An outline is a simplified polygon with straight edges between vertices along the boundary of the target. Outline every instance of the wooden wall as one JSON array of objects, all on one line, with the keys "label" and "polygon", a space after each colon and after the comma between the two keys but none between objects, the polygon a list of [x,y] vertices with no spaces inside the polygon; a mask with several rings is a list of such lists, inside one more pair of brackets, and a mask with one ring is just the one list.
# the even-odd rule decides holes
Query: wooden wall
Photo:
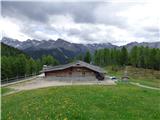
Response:
[{"label": "wooden wall", "polygon": [[71,67],[73,68],[69,68],[62,70],[47,72],[45,74],[46,78],[48,75],[49,77],[53,76],[58,77],[84,77],[91,76],[95,76],[95,73],[91,70],[84,67]]}]

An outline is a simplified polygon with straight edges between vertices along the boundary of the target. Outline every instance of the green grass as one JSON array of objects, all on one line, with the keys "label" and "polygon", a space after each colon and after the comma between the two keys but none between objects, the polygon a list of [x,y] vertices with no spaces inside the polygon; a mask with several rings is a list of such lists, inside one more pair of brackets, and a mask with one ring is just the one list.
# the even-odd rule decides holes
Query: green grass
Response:
[{"label": "green grass", "polygon": [[156,87],[160,88],[160,71],[153,70],[149,69],[137,68],[129,66],[125,67],[114,67],[110,66],[105,68],[107,71],[109,75],[116,76],[120,78],[124,75],[124,71],[127,70],[128,75],[130,79],[129,81],[141,83],[140,84],[151,86],[154,87]]},{"label": "green grass", "polygon": [[7,87],[1,87],[1,94],[4,94],[9,92],[13,90],[12,89]]},{"label": "green grass", "polygon": [[129,81],[136,82],[137,82],[143,85],[147,85],[148,86],[160,88],[160,80],[152,79],[143,78],[140,78],[136,79],[132,79]]},{"label": "green grass", "polygon": [[53,87],[41,89],[26,91],[2,97],[2,120],[160,120],[160,113],[159,115],[160,108],[160,93],[159,91],[142,88],[134,86],[127,84],[117,84],[119,85],[111,86],[94,85],[92,86],[75,86],[57,87]]}]

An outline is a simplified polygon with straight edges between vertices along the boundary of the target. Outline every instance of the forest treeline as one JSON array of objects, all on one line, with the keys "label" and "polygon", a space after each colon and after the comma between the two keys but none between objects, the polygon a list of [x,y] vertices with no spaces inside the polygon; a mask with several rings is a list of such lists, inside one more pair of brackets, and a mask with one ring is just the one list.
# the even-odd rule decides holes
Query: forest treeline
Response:
[{"label": "forest treeline", "polygon": [[59,63],[54,57],[49,55],[43,56],[39,59],[33,60],[35,59],[33,59],[23,52],[15,48],[9,46],[2,43],[1,46],[1,78],[2,80],[7,79],[13,78],[21,76],[27,76],[33,74],[38,74],[42,69],[43,65],[58,65]]},{"label": "forest treeline", "polygon": [[135,46],[129,51],[124,47],[121,49],[109,49],[105,48],[105,49],[96,50],[94,54],[92,56],[91,53],[88,51],[83,58],[82,55],[77,55],[75,59],[83,60],[84,61],[90,63],[92,63],[99,66],[116,65],[121,66],[130,65],[136,67],[147,68],[151,69],[160,70],[160,49],[144,47],[139,47]]},{"label": "forest treeline", "polygon": [[24,54],[18,54],[20,55],[12,56],[1,56],[1,77],[2,81],[4,79],[8,79],[16,77],[25,76],[29,76],[33,74],[38,74],[42,69],[43,65],[57,65],[60,63],[55,59],[53,59],[55,58],[49,55],[45,56],[44,56],[40,59],[35,60],[31,58],[26,57]]},{"label": "forest treeline", "polygon": [[[105,67],[103,66],[111,65],[124,66],[129,65],[137,67],[153,69],[158,70],[160,70],[160,49],[151,48],[145,47],[139,47],[135,46],[129,51],[124,47],[121,49],[106,49],[108,48],[96,50],[92,55],[88,50],[85,55],[80,54],[75,57],[72,61],[77,60],[82,60],[88,63],[91,63],[100,66]],[[1,79],[3,80],[21,76],[25,76],[33,74],[38,74],[42,69],[43,65],[56,65],[60,64],[58,60],[56,60],[53,56],[49,55],[43,56],[40,58],[35,60],[23,52],[17,49],[1,43]]]},{"label": "forest treeline", "polygon": [[110,65],[122,65],[120,66],[129,65],[136,67],[147,68],[151,69],[160,70],[160,49],[144,47],[138,47],[136,46],[132,48],[131,51],[128,52],[126,48],[124,47],[121,49],[103,49],[95,51],[94,58],[94,63],[97,65],[103,66]]}]

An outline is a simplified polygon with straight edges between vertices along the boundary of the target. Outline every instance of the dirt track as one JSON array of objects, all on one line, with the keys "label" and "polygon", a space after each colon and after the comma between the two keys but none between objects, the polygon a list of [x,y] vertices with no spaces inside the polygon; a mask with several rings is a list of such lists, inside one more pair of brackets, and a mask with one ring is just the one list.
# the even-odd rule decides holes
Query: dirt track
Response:
[{"label": "dirt track", "polygon": [[94,84],[107,85],[115,85],[114,81],[109,80],[101,81],[87,81],[83,82],[79,81],[73,82],[57,81],[52,80],[54,81],[49,80],[51,81],[45,80],[45,79],[41,77],[38,77],[32,80],[19,83],[10,85],[8,87],[18,90],[28,90],[33,89],[46,87],[53,86],[58,86],[73,85],[90,85]]}]

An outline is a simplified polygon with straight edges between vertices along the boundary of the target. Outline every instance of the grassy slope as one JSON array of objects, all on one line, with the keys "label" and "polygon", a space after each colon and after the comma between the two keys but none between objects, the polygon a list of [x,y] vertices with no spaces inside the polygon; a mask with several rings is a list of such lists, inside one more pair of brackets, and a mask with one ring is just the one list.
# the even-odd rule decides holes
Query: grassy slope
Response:
[{"label": "grassy slope", "polygon": [[13,90],[7,87],[1,87],[1,94],[4,94],[9,92]]},{"label": "grassy slope", "polygon": [[55,120],[53,119],[62,120],[139,120],[156,120],[160,119],[160,113],[159,115],[160,107],[160,91],[151,90],[129,85],[125,85],[121,84],[123,85],[111,86],[75,86],[59,87],[55,87],[26,91],[15,94],[2,97],[2,119],[4,120],[8,119],[17,120],[27,120],[31,119],[34,120]]},{"label": "grassy slope", "polygon": [[150,86],[156,87],[160,87],[160,71],[157,71],[149,69],[138,68],[127,66],[129,67],[124,68],[120,68],[114,69],[114,68],[113,66],[113,70],[111,66],[108,67],[106,67],[106,69],[109,75],[113,75],[118,77],[122,77],[124,75],[124,71],[127,70],[128,74],[129,78],[130,76],[130,81],[138,82],[139,83]]}]

